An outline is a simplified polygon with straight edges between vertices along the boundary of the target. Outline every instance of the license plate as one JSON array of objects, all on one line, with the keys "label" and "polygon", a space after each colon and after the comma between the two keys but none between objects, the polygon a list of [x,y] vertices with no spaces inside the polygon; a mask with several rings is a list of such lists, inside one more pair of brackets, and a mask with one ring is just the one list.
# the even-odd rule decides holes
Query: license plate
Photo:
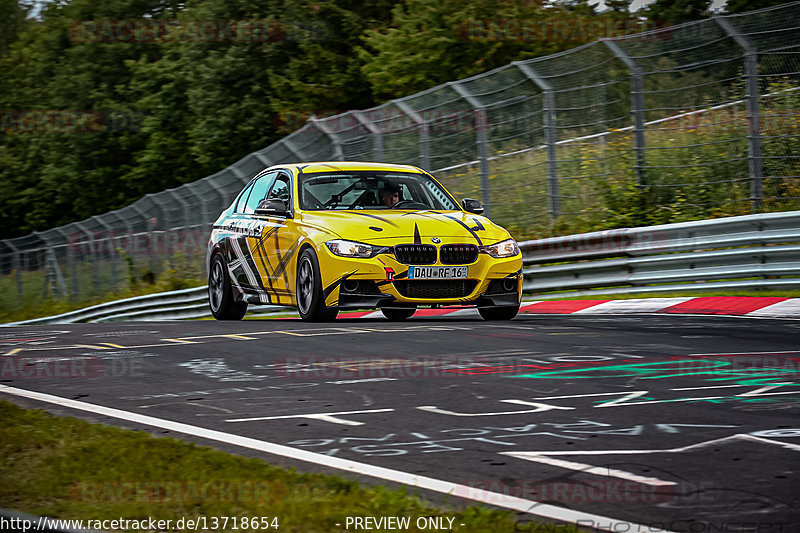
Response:
[{"label": "license plate", "polygon": [[409,266],[408,279],[456,279],[468,277],[468,267],[464,266],[437,266],[433,267],[419,266]]}]

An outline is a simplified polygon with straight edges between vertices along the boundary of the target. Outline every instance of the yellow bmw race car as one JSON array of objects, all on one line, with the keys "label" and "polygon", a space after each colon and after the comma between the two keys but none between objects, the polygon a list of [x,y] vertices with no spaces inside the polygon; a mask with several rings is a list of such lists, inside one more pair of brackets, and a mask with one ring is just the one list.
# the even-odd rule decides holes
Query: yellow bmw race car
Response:
[{"label": "yellow bmw race car", "polygon": [[463,199],[461,206],[433,176],[414,166],[349,162],[332,162],[282,165],[266,169],[253,178],[215,222],[207,250],[210,309],[218,320],[240,320],[250,303],[295,306],[305,321],[334,320],[341,309],[379,308],[390,321],[410,318],[419,306],[473,305],[486,320],[509,320],[519,311],[522,287],[522,258],[518,245],[506,230],[482,216],[483,206],[477,200]]}]

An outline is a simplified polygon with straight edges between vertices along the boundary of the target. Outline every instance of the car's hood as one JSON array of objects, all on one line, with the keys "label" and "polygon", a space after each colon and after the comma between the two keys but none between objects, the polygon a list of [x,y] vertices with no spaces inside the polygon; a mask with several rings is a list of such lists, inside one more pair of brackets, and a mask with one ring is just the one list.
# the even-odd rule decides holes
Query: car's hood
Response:
[{"label": "car's hood", "polygon": [[352,210],[348,211],[321,211],[303,212],[302,222],[327,229],[345,239],[373,244],[430,243],[432,238],[439,238],[444,241],[483,244],[492,244],[508,238],[508,232],[485,217],[460,211],[431,211],[425,210],[415,211],[393,210]]}]

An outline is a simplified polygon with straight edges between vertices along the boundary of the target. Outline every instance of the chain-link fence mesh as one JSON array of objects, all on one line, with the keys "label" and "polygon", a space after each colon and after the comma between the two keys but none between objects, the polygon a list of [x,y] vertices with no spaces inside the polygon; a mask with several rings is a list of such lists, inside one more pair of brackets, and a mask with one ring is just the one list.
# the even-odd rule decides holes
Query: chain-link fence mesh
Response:
[{"label": "chain-link fence mesh", "polygon": [[555,55],[516,62],[487,73],[442,85],[371,109],[309,120],[301,129],[212,176],[141,199],[125,208],[47,231],[0,242],[0,283],[4,295],[2,312],[47,299],[82,301],[124,292],[137,284],[168,276],[203,279],[205,246],[212,222],[256,172],[270,165],[305,161],[358,160],[413,164],[433,171],[456,196],[482,199],[488,215],[520,238],[553,235],[577,227],[584,230],[635,225],[643,219],[674,221],[800,208],[800,1],[740,15],[719,17],[622,37],[604,39]]}]

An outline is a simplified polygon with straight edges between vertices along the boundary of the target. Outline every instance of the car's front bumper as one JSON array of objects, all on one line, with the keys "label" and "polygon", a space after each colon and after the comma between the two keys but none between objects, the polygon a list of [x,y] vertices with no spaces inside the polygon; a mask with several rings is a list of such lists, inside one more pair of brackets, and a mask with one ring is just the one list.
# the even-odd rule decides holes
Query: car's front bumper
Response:
[{"label": "car's front bumper", "polygon": [[[483,253],[479,254],[477,260],[468,265],[468,278],[461,280],[408,280],[409,265],[401,263],[390,253],[381,254],[369,259],[356,259],[336,256],[323,245],[317,252],[319,257],[326,305],[330,307],[349,308],[361,308],[466,305],[476,305],[481,307],[519,305],[522,292],[522,254],[508,258],[495,258]],[[446,266],[437,261],[432,267]]]}]

